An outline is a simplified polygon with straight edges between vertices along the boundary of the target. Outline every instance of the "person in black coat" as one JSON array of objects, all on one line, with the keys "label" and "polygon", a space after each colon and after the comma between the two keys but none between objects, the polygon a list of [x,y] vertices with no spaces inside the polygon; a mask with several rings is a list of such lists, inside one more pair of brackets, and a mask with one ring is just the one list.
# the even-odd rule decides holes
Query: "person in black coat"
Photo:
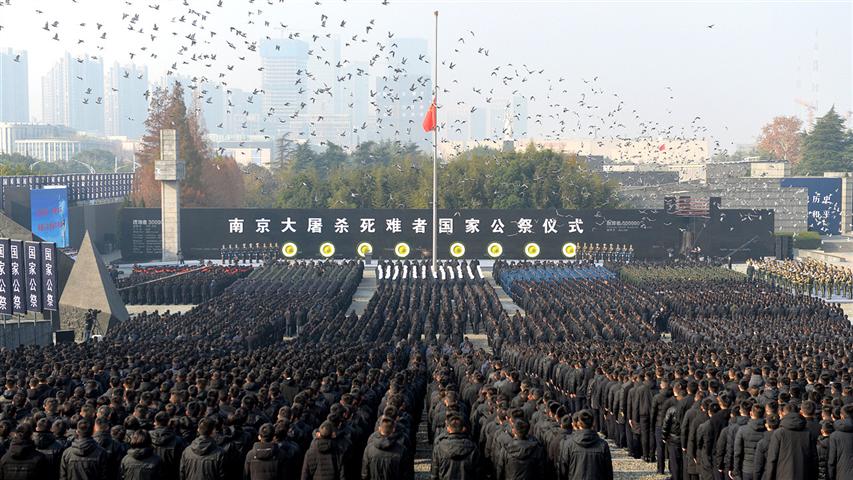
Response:
[{"label": "person in black coat", "polygon": [[806,421],[799,413],[796,405],[790,403],[785,405],[784,411],[785,415],[780,422],[780,428],[771,435],[768,447],[764,477],[764,480],[817,478],[817,462],[816,439],[812,439],[812,434],[806,427]]},{"label": "person in black coat", "polygon": [[830,437],[834,430],[833,424],[829,420],[821,423],[821,433],[817,442],[818,466],[818,473],[817,480],[830,480],[828,462],[830,441]]},{"label": "person in black coat", "polygon": [[765,436],[766,432],[764,416],[765,410],[761,405],[756,404],[751,407],[749,422],[738,430],[735,436],[733,470],[735,478],[739,478],[743,480],[753,480],[754,464],[757,445]]},{"label": "person in black coat", "polygon": [[717,478],[721,477],[722,469],[716,468],[715,459],[717,442],[723,429],[728,426],[730,417],[730,409],[732,398],[726,391],[718,396],[717,401],[720,408],[716,412],[712,414],[709,420],[709,424],[704,431],[703,448],[705,449],[704,456],[709,463],[703,466],[707,474]]},{"label": "person in black coat", "polygon": [[95,431],[93,438],[104,450],[107,453],[108,465],[106,477],[111,480],[119,478],[119,469],[122,459],[125,455],[123,445],[113,439],[110,432],[110,424],[106,418],[102,417],[95,420]]},{"label": "person in black coat", "polygon": [[504,480],[537,480],[544,477],[545,452],[541,444],[535,439],[528,436],[530,428],[529,423],[521,417],[514,421],[512,428],[513,439],[504,447],[503,460],[503,466]]},{"label": "person in black coat", "polygon": [[827,465],[830,480],[846,480],[853,479],[853,404],[846,404],[841,411],[841,419],[835,422],[834,427],[835,431],[830,435]]},{"label": "person in black coat", "polygon": [[39,480],[45,478],[52,478],[48,463],[44,455],[37,451],[31,439],[30,425],[25,423],[18,426],[14,433],[8,450],[0,459],[0,480]]},{"label": "person in black coat", "polygon": [[629,409],[631,413],[629,420],[632,430],[635,430],[639,437],[639,445],[643,460],[650,463],[654,455],[653,430],[653,426],[651,422],[651,413],[653,398],[656,389],[653,372],[646,372],[642,379],[642,383],[637,386],[631,391],[631,396],[633,405]]},{"label": "person in black coat", "polygon": [[275,442],[275,429],[272,424],[266,423],[259,428],[258,440],[246,456],[244,466],[244,480],[275,480],[281,478],[286,478],[285,472],[286,468],[286,457],[284,453]]},{"label": "person in black coat", "polygon": [[379,425],[376,431],[369,438],[363,455],[361,475],[362,480],[394,480],[404,477],[404,469],[403,460],[405,452],[402,442],[395,434],[395,423],[393,419],[388,417],[382,417],[379,421]]},{"label": "person in black coat", "polygon": [[149,434],[144,430],[137,430],[130,436],[130,448],[120,464],[120,476],[121,480],[155,480],[163,478],[161,474],[162,461],[151,446],[151,440]]},{"label": "person in black coat", "polygon": [[475,443],[468,437],[463,421],[460,417],[453,415],[446,418],[446,427],[447,435],[443,436],[434,446],[432,457],[431,480],[475,480],[479,478],[478,473],[479,452]]},{"label": "person in black coat", "polygon": [[588,410],[582,410],[573,415],[573,434],[562,441],[558,466],[558,479],[563,480],[580,480],[593,478],[604,480],[613,480],[612,460],[609,445],[592,429],[594,420],[593,414]]},{"label": "person in black coat", "polygon": [[655,457],[657,464],[657,474],[665,474],[666,458],[666,449],[663,436],[663,423],[667,410],[675,404],[676,400],[670,387],[670,382],[668,378],[663,378],[660,383],[660,391],[653,397],[651,415],[650,421],[654,429],[655,451]]},{"label": "person in black coat", "polygon": [[759,480],[764,478],[767,454],[772,433],[779,429],[780,419],[778,415],[774,414],[770,414],[765,419],[765,434],[757,444],[755,449],[753,461],[753,470],[752,479]]},{"label": "person in black coat", "polygon": [[153,450],[161,460],[161,475],[164,480],[178,480],[179,476],[179,469],[181,457],[186,445],[184,439],[176,434],[169,424],[169,415],[165,412],[158,412],[154,417],[155,429],[150,432],[151,441]]},{"label": "person in black coat", "polygon": [[[707,407],[703,406],[702,409],[704,413],[697,421],[698,426],[696,429],[694,452],[695,451],[699,480],[712,480],[713,466],[713,456],[709,454],[708,450],[706,446],[706,442],[710,436],[707,432],[711,427],[710,418],[720,411],[719,405],[715,403],[710,403]],[[710,402],[711,399],[705,399]]]},{"label": "person in black coat", "polygon": [[180,480],[225,480],[225,454],[212,437],[214,429],[214,422],[207,418],[200,420],[197,429],[198,437],[183,452],[180,463]]},{"label": "person in black coat", "polygon": [[344,462],[345,450],[338,440],[336,428],[333,422],[325,421],[319,428],[304,457],[301,480],[345,480]]},{"label": "person in black coat", "polygon": [[674,404],[666,411],[662,428],[662,436],[666,445],[669,461],[669,468],[673,480],[684,480],[684,451],[682,446],[686,444],[686,438],[682,438],[681,433],[681,426],[684,420],[684,416],[693,403],[693,397],[687,390],[686,382],[683,380],[676,381],[673,387],[674,396],[676,400]]},{"label": "person in black coat", "polygon": [[107,454],[92,437],[92,425],[89,420],[84,419],[77,422],[76,438],[68,449],[63,452],[60,467],[60,480],[92,480],[106,478],[108,466],[108,459]]},{"label": "person in black coat", "polygon": [[36,431],[33,435],[34,444],[37,450],[44,455],[48,463],[49,477],[52,478],[58,477],[61,457],[64,449],[61,443],[57,441],[50,429],[51,425],[49,420],[42,418],[36,423]]}]

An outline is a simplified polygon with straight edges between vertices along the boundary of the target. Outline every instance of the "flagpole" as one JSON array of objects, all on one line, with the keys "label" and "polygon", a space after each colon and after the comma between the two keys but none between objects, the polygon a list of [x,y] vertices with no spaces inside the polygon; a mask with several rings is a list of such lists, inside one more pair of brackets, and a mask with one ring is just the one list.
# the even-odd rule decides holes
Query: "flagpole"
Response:
[{"label": "flagpole", "polygon": [[434,97],[433,101],[436,107],[436,124],[433,130],[434,135],[433,156],[433,192],[432,211],[432,270],[437,271],[438,244],[437,237],[437,191],[438,187],[437,176],[438,138],[437,106],[438,84],[438,11],[434,11],[435,21],[435,31],[434,46],[435,50],[433,83]]}]

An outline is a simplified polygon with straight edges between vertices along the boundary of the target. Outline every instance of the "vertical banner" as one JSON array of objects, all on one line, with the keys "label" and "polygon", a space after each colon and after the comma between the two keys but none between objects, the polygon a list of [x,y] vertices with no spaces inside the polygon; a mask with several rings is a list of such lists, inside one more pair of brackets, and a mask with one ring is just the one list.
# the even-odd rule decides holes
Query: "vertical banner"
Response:
[{"label": "vertical banner", "polygon": [[43,310],[50,311],[57,311],[58,301],[57,297],[58,293],[57,288],[56,259],[56,246],[54,243],[44,242],[41,245],[42,277],[42,304]]},{"label": "vertical banner", "polygon": [[26,298],[27,310],[30,312],[42,312],[42,278],[41,253],[40,242],[28,241],[24,243],[25,276],[26,280]]},{"label": "vertical banner", "polygon": [[11,306],[10,269],[9,249],[10,243],[8,239],[0,239],[0,314],[5,315],[11,315],[12,311]]},{"label": "vertical banner", "polygon": [[13,313],[26,313],[25,292],[25,287],[23,249],[23,242],[18,240],[11,240],[9,249],[10,265],[11,304]]}]

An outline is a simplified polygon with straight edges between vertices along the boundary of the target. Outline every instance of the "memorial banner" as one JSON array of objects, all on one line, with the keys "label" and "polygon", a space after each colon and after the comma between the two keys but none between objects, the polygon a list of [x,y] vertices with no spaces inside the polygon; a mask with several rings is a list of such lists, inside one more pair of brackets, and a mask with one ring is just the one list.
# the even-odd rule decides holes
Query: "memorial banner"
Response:
[{"label": "memorial banner", "polygon": [[5,315],[11,315],[12,311],[11,302],[11,291],[10,264],[9,251],[10,243],[8,239],[0,239],[0,314]]},{"label": "memorial banner", "polygon": [[24,259],[25,265],[26,295],[25,299],[28,312],[42,312],[42,278],[41,253],[40,242],[28,241],[24,243]]},{"label": "memorial banner", "polygon": [[44,242],[40,245],[41,249],[42,271],[42,306],[44,311],[57,311],[58,303],[58,286],[56,248],[54,243]]},{"label": "memorial banner", "polygon": [[23,242],[18,240],[11,240],[9,249],[10,265],[10,279],[12,313],[26,313],[25,289]]},{"label": "memorial banner", "polygon": [[[189,208],[181,210],[181,249],[186,259],[219,258],[223,246],[262,245],[288,245],[288,258],[321,258],[331,250],[336,258],[358,258],[361,246],[375,258],[400,258],[399,252],[407,252],[406,258],[427,258],[431,255],[432,217],[429,209],[231,209]],[[530,258],[530,252],[538,252],[537,258],[564,258],[566,244],[601,244],[613,247],[631,245],[637,258],[666,258],[679,251],[684,230],[689,228],[691,219],[670,214],[656,209],[634,210],[624,209],[602,210],[445,210],[438,213],[438,257],[447,259],[463,251],[462,258],[490,258],[489,252],[501,251],[501,258],[517,259]],[[160,257],[161,222],[159,209],[126,208],[121,213],[122,251],[125,260],[134,261],[153,259]],[[764,215],[761,224],[742,222],[741,231],[728,234],[733,237],[752,230],[768,232],[768,246],[772,250],[772,214]]]}]

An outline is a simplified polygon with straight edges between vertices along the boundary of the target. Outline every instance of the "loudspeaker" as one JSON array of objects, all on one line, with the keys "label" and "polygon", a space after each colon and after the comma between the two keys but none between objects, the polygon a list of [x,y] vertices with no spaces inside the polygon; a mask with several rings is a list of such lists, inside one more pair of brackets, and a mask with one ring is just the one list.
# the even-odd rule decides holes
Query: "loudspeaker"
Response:
[{"label": "loudspeaker", "polygon": [[53,332],[53,340],[54,344],[67,344],[74,343],[75,339],[75,332],[72,330],[59,330]]}]

